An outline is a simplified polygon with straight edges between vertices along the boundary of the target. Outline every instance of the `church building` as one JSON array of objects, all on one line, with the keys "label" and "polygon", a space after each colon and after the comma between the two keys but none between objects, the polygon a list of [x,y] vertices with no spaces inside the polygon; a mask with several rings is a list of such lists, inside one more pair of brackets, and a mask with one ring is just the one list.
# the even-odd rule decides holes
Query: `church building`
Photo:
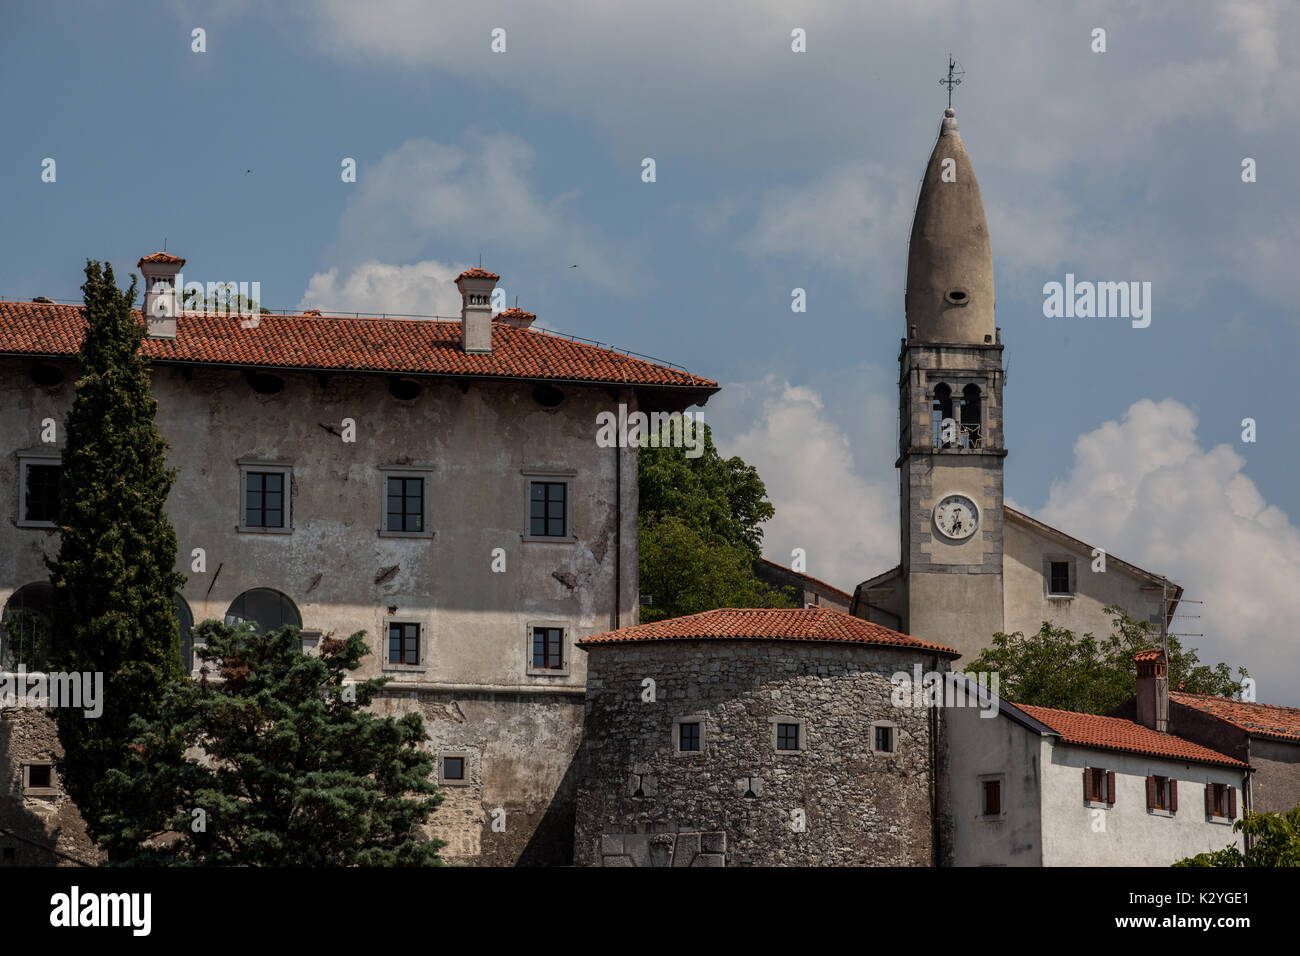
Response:
[{"label": "church building", "polygon": [[1003,391],[1006,381],[1001,330],[996,324],[992,248],[979,187],[952,108],[947,109],[921,185],[910,239],[905,300],[906,331],[899,357],[900,432],[897,465],[900,477],[900,564],[857,585],[851,613],[918,638],[953,645],[969,660],[999,632],[1036,632],[1043,621],[1101,637],[1112,632],[1105,606],[1120,605],[1132,618],[1157,622],[1172,615],[1183,590],[1176,583],[1105,553],[1103,544],[1089,544],[1005,505],[1004,498],[1005,435]]}]

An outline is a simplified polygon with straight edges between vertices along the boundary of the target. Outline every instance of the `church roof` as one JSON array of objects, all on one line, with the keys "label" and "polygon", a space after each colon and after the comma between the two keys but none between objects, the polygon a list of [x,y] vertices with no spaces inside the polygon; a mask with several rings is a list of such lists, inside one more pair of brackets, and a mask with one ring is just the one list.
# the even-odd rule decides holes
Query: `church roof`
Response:
[{"label": "church roof", "polygon": [[1254,736],[1264,737],[1291,742],[1300,742],[1300,708],[1296,708],[1243,701],[1208,695],[1192,694],[1171,690],[1168,695],[1171,701],[1196,709],[1234,725]]},{"label": "church roof", "polygon": [[1098,749],[1143,754],[1193,762],[1245,768],[1244,762],[1169,733],[1161,733],[1136,722],[1122,718],[1094,715],[1023,704],[1012,704],[1019,710],[1048,727],[1065,743]]},{"label": "church roof", "polygon": [[954,111],[948,107],[919,190],[910,239],[905,304],[908,339],[957,344],[983,344],[996,342],[994,280],[991,244],[979,186],[958,129]]},{"label": "church roof", "polygon": [[833,609],[814,607],[797,609],[718,609],[656,622],[627,627],[586,637],[576,643],[580,646],[682,640],[764,640],[828,642],[903,648],[955,658],[960,652],[943,645],[918,639]]},{"label": "church roof", "polygon": [[[453,321],[302,315],[261,314],[256,328],[243,328],[241,315],[226,313],[183,312],[178,315],[175,339],[145,338],[141,352],[152,361],[173,364],[333,372],[372,372],[648,386],[694,391],[702,398],[719,390],[715,382],[678,369],[552,333],[493,322],[491,353],[466,353],[461,346],[461,322]],[[0,355],[46,358],[75,358],[85,333],[86,323],[81,305],[0,301]]]}]

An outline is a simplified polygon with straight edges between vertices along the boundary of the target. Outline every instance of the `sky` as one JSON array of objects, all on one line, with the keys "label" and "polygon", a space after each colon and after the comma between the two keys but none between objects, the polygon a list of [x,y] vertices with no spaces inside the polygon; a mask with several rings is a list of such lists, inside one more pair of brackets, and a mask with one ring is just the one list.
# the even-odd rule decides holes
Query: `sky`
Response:
[{"label": "sky", "polygon": [[[1294,259],[1300,244],[1300,195],[1292,170],[1300,128],[1300,5],[1280,0],[1037,3],[1032,0],[777,3],[764,0],[533,3],[299,2],[1,3],[0,297],[79,301],[85,259],[109,260],[125,285],[139,257],[162,248],[186,258],[186,281],[260,281],[264,307],[456,316],[455,274],[481,260],[539,324],[673,362],[724,385],[703,410],[720,448],[757,466],[778,513],[765,529],[765,555],[784,564],[802,547],[811,573],[845,589],[897,563],[897,367],[911,208],[948,96],[940,84],[950,52],[965,71],[952,103],[983,194],[993,246],[998,320],[1006,350],[1006,500],[1118,557],[1179,581],[1199,618],[1174,621],[1205,659],[1248,667],[1263,701],[1300,705],[1300,510],[1291,496],[1300,456],[1300,408],[1290,390],[1300,338]],[[1044,285],[1070,273],[1080,280],[1151,282],[1151,322],[1044,316]],[[807,312],[792,312],[792,289],[805,290]]]}]

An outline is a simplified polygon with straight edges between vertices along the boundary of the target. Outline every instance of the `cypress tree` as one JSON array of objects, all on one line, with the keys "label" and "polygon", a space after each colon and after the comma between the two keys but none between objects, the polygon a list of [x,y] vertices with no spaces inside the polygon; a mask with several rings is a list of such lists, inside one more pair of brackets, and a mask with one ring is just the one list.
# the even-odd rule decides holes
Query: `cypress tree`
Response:
[{"label": "cypress tree", "polygon": [[175,569],[178,541],[164,509],[176,472],[165,465],[166,444],[158,430],[147,362],[139,352],[144,333],[143,319],[132,314],[136,280],[125,293],[117,288],[111,266],[88,260],[83,287],[87,330],[79,352],[81,374],[66,422],[59,519],[60,543],[57,559],[48,562],[55,594],[50,659],[50,670],[103,673],[103,715],[88,719],[80,708],[59,708],[58,725],[64,756],[57,764],[65,788],[80,809],[92,836],[99,835],[108,808],[103,785],[109,770],[125,763],[133,718],[156,719],[166,685],[182,677],[174,596],[185,580]]}]

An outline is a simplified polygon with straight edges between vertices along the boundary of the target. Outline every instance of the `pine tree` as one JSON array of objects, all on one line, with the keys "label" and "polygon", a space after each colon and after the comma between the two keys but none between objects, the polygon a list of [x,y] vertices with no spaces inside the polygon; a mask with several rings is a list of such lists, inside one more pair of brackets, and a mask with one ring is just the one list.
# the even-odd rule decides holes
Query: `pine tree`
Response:
[{"label": "pine tree", "polygon": [[[299,651],[299,629],[287,627],[262,635],[248,622],[236,628],[210,620],[198,627],[196,653],[204,662],[204,681],[172,684],[157,721],[137,720],[130,760],[111,775],[108,785],[123,813],[106,818],[106,844],[114,857],[135,864],[302,866],[350,866],[437,865],[441,841],[426,838],[421,829],[441,799],[432,780],[433,756],[419,746],[428,739],[420,714],[381,718],[365,709],[388,678],[351,682],[348,677],[368,651],[362,631],[345,640],[325,638],[318,656]],[[221,681],[207,682],[210,664]]]},{"label": "pine tree", "polygon": [[50,654],[51,670],[103,673],[103,714],[90,719],[78,708],[58,710],[59,737],[65,754],[58,764],[64,787],[79,807],[92,835],[100,833],[106,811],[102,787],[107,771],[125,762],[133,717],[156,717],[166,684],[182,677],[174,596],[185,580],[175,569],[178,541],[163,508],[176,475],[165,465],[166,444],[156,427],[148,364],[139,352],[145,328],[141,318],[132,314],[135,280],[127,292],[118,291],[110,265],[87,261],[83,288],[87,329],[80,351],[81,374],[66,422],[59,519],[60,543],[57,559],[48,562],[55,594]]}]

